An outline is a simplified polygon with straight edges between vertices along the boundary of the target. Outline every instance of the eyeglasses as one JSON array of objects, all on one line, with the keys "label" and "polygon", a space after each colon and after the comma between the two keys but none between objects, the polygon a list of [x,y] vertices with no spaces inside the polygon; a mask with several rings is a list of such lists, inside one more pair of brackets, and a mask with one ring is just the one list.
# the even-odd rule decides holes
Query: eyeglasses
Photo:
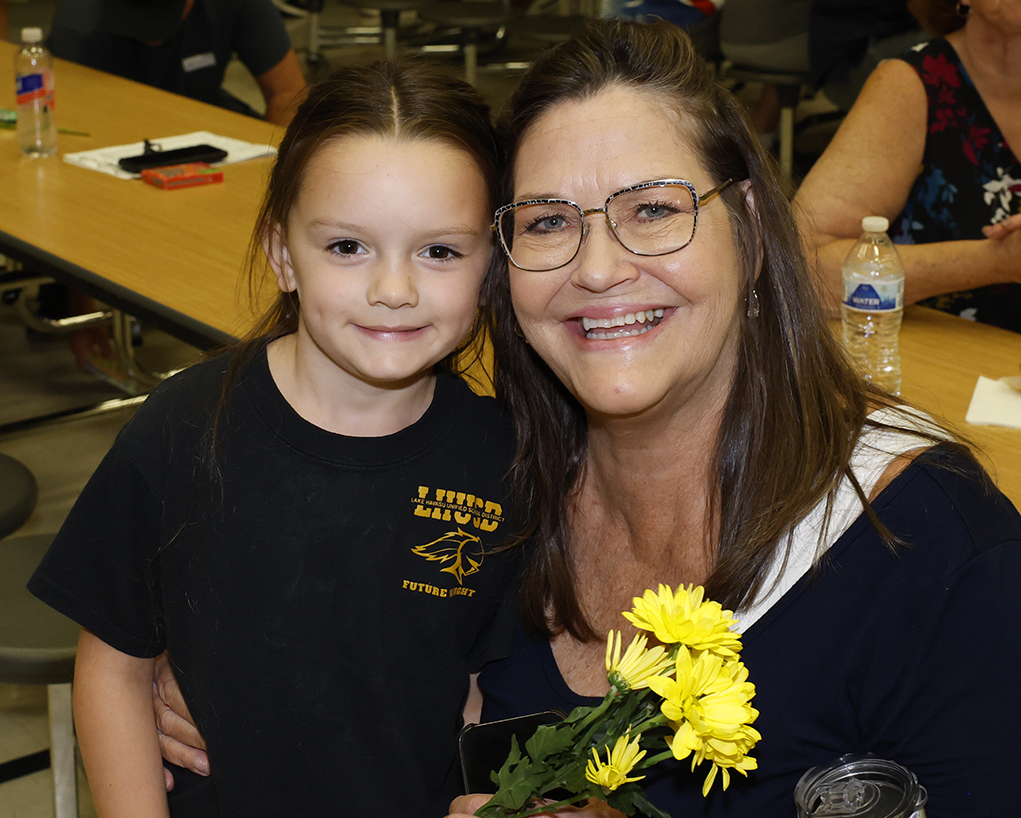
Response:
[{"label": "eyeglasses", "polygon": [[532,272],[550,271],[570,263],[577,255],[587,235],[586,215],[603,214],[615,239],[627,250],[639,256],[661,256],[683,249],[693,240],[697,224],[699,208],[721,192],[735,180],[729,179],[701,196],[686,180],[655,180],[625,188],[609,196],[602,207],[584,210],[574,202],[563,199],[532,199],[506,205],[496,211],[493,225],[512,264],[522,270]]}]

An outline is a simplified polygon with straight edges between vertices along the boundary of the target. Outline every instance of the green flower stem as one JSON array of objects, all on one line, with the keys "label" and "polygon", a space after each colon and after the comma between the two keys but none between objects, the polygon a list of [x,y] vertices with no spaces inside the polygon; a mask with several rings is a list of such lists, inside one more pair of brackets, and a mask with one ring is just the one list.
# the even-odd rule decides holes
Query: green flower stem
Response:
[{"label": "green flower stem", "polygon": [[528,816],[532,816],[557,810],[561,807],[571,805],[595,796],[591,791],[587,790],[572,797],[554,803],[542,805],[522,813],[515,813],[513,818],[528,818]]},{"label": "green flower stem", "polygon": [[649,688],[632,690],[625,694],[618,696],[610,703],[614,705],[608,718],[620,724],[626,722],[633,724],[636,717],[640,715],[645,706],[644,702],[653,693]]},{"label": "green flower stem", "polygon": [[659,754],[651,757],[647,757],[643,759],[636,768],[646,769],[662,761],[673,757],[673,752],[669,749]]},{"label": "green flower stem", "polygon": [[668,719],[660,712],[656,712],[654,715],[639,723],[636,729],[630,732],[637,734],[668,724]]},{"label": "green flower stem", "polygon": [[[653,694],[650,689],[631,690],[627,694],[616,696],[608,695],[595,711],[581,720],[576,728],[580,734],[587,723],[589,728],[578,737],[575,747],[591,748],[598,745],[610,746],[622,735],[626,733],[636,736],[646,731],[665,725],[667,721],[660,711],[653,709],[652,714],[635,722],[635,716],[642,712],[644,701]],[[602,716],[606,719],[600,718],[593,720],[593,716]],[[600,740],[596,742],[596,736],[601,734]]]},{"label": "green flower stem", "polygon": [[578,723],[576,729],[580,731],[604,714],[612,703],[616,701],[618,697],[615,691],[611,690],[604,698],[604,700],[598,705]]},{"label": "green flower stem", "polygon": [[623,703],[624,697],[614,696],[612,690],[596,708],[578,723],[576,729],[580,735],[576,745],[588,747],[592,741],[595,733],[601,729],[606,729],[608,725],[601,723],[600,719],[614,703]]}]

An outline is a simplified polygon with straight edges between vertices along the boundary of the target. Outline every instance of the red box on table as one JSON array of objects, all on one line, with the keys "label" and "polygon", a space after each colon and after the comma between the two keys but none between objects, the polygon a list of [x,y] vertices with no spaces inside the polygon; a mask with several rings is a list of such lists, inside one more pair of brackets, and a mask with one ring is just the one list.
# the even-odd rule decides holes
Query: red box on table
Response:
[{"label": "red box on table", "polygon": [[168,166],[143,170],[141,174],[143,181],[163,189],[172,189],[217,183],[223,182],[223,174],[221,170],[215,169],[206,163],[200,162]]}]

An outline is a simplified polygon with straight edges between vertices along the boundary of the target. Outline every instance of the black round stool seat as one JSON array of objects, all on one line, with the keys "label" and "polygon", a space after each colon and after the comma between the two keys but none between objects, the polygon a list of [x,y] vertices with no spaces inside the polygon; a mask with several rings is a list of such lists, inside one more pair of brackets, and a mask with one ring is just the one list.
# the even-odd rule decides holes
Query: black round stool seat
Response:
[{"label": "black round stool seat", "polygon": [[53,539],[52,533],[0,539],[0,682],[15,684],[61,684],[73,681],[74,661],[80,628],[78,624],[58,613],[31,594],[25,586]]},{"label": "black round stool seat", "polygon": [[19,461],[4,454],[0,454],[0,537],[5,537],[15,531],[28,519],[35,507],[38,496],[38,488],[32,472]]},{"label": "black round stool seat", "polygon": [[508,23],[508,34],[513,37],[529,40],[547,45],[554,45],[567,40],[581,27],[585,24],[587,18],[582,15],[525,15],[517,17]]},{"label": "black round stool seat", "polygon": [[381,12],[397,12],[414,10],[420,8],[432,0],[338,0],[341,4],[351,7],[364,9],[377,10]]},{"label": "black round stool seat", "polygon": [[780,71],[737,64],[733,64],[726,70],[726,76],[738,81],[749,82],[758,82],[779,85],[801,85],[808,82],[809,76],[806,72],[800,72]]},{"label": "black round stool seat", "polygon": [[419,10],[420,17],[434,22],[438,22],[459,28],[477,29],[492,25],[500,25],[510,18],[500,3],[481,0],[466,0],[462,2],[444,2],[430,3]]},{"label": "black round stool seat", "polygon": [[388,61],[394,60],[397,54],[400,18],[401,12],[416,10],[432,0],[339,0],[343,5],[364,10],[374,10],[379,12],[381,41],[384,48],[385,56]]}]

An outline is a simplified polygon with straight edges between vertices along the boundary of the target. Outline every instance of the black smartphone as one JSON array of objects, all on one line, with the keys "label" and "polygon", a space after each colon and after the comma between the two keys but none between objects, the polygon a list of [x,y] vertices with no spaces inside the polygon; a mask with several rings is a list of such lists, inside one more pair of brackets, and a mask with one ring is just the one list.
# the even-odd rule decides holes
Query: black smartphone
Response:
[{"label": "black smartphone", "polygon": [[214,163],[227,158],[227,151],[205,144],[161,151],[155,150],[135,156],[120,159],[119,164],[122,169],[132,173],[139,173],[145,169],[197,162]]},{"label": "black smartphone", "polygon": [[516,736],[523,753],[524,745],[540,725],[556,723],[564,719],[566,715],[559,711],[551,710],[503,720],[468,725],[460,732],[459,745],[465,792],[493,792],[495,787],[490,774],[500,769],[506,760],[511,748],[511,737]]}]

